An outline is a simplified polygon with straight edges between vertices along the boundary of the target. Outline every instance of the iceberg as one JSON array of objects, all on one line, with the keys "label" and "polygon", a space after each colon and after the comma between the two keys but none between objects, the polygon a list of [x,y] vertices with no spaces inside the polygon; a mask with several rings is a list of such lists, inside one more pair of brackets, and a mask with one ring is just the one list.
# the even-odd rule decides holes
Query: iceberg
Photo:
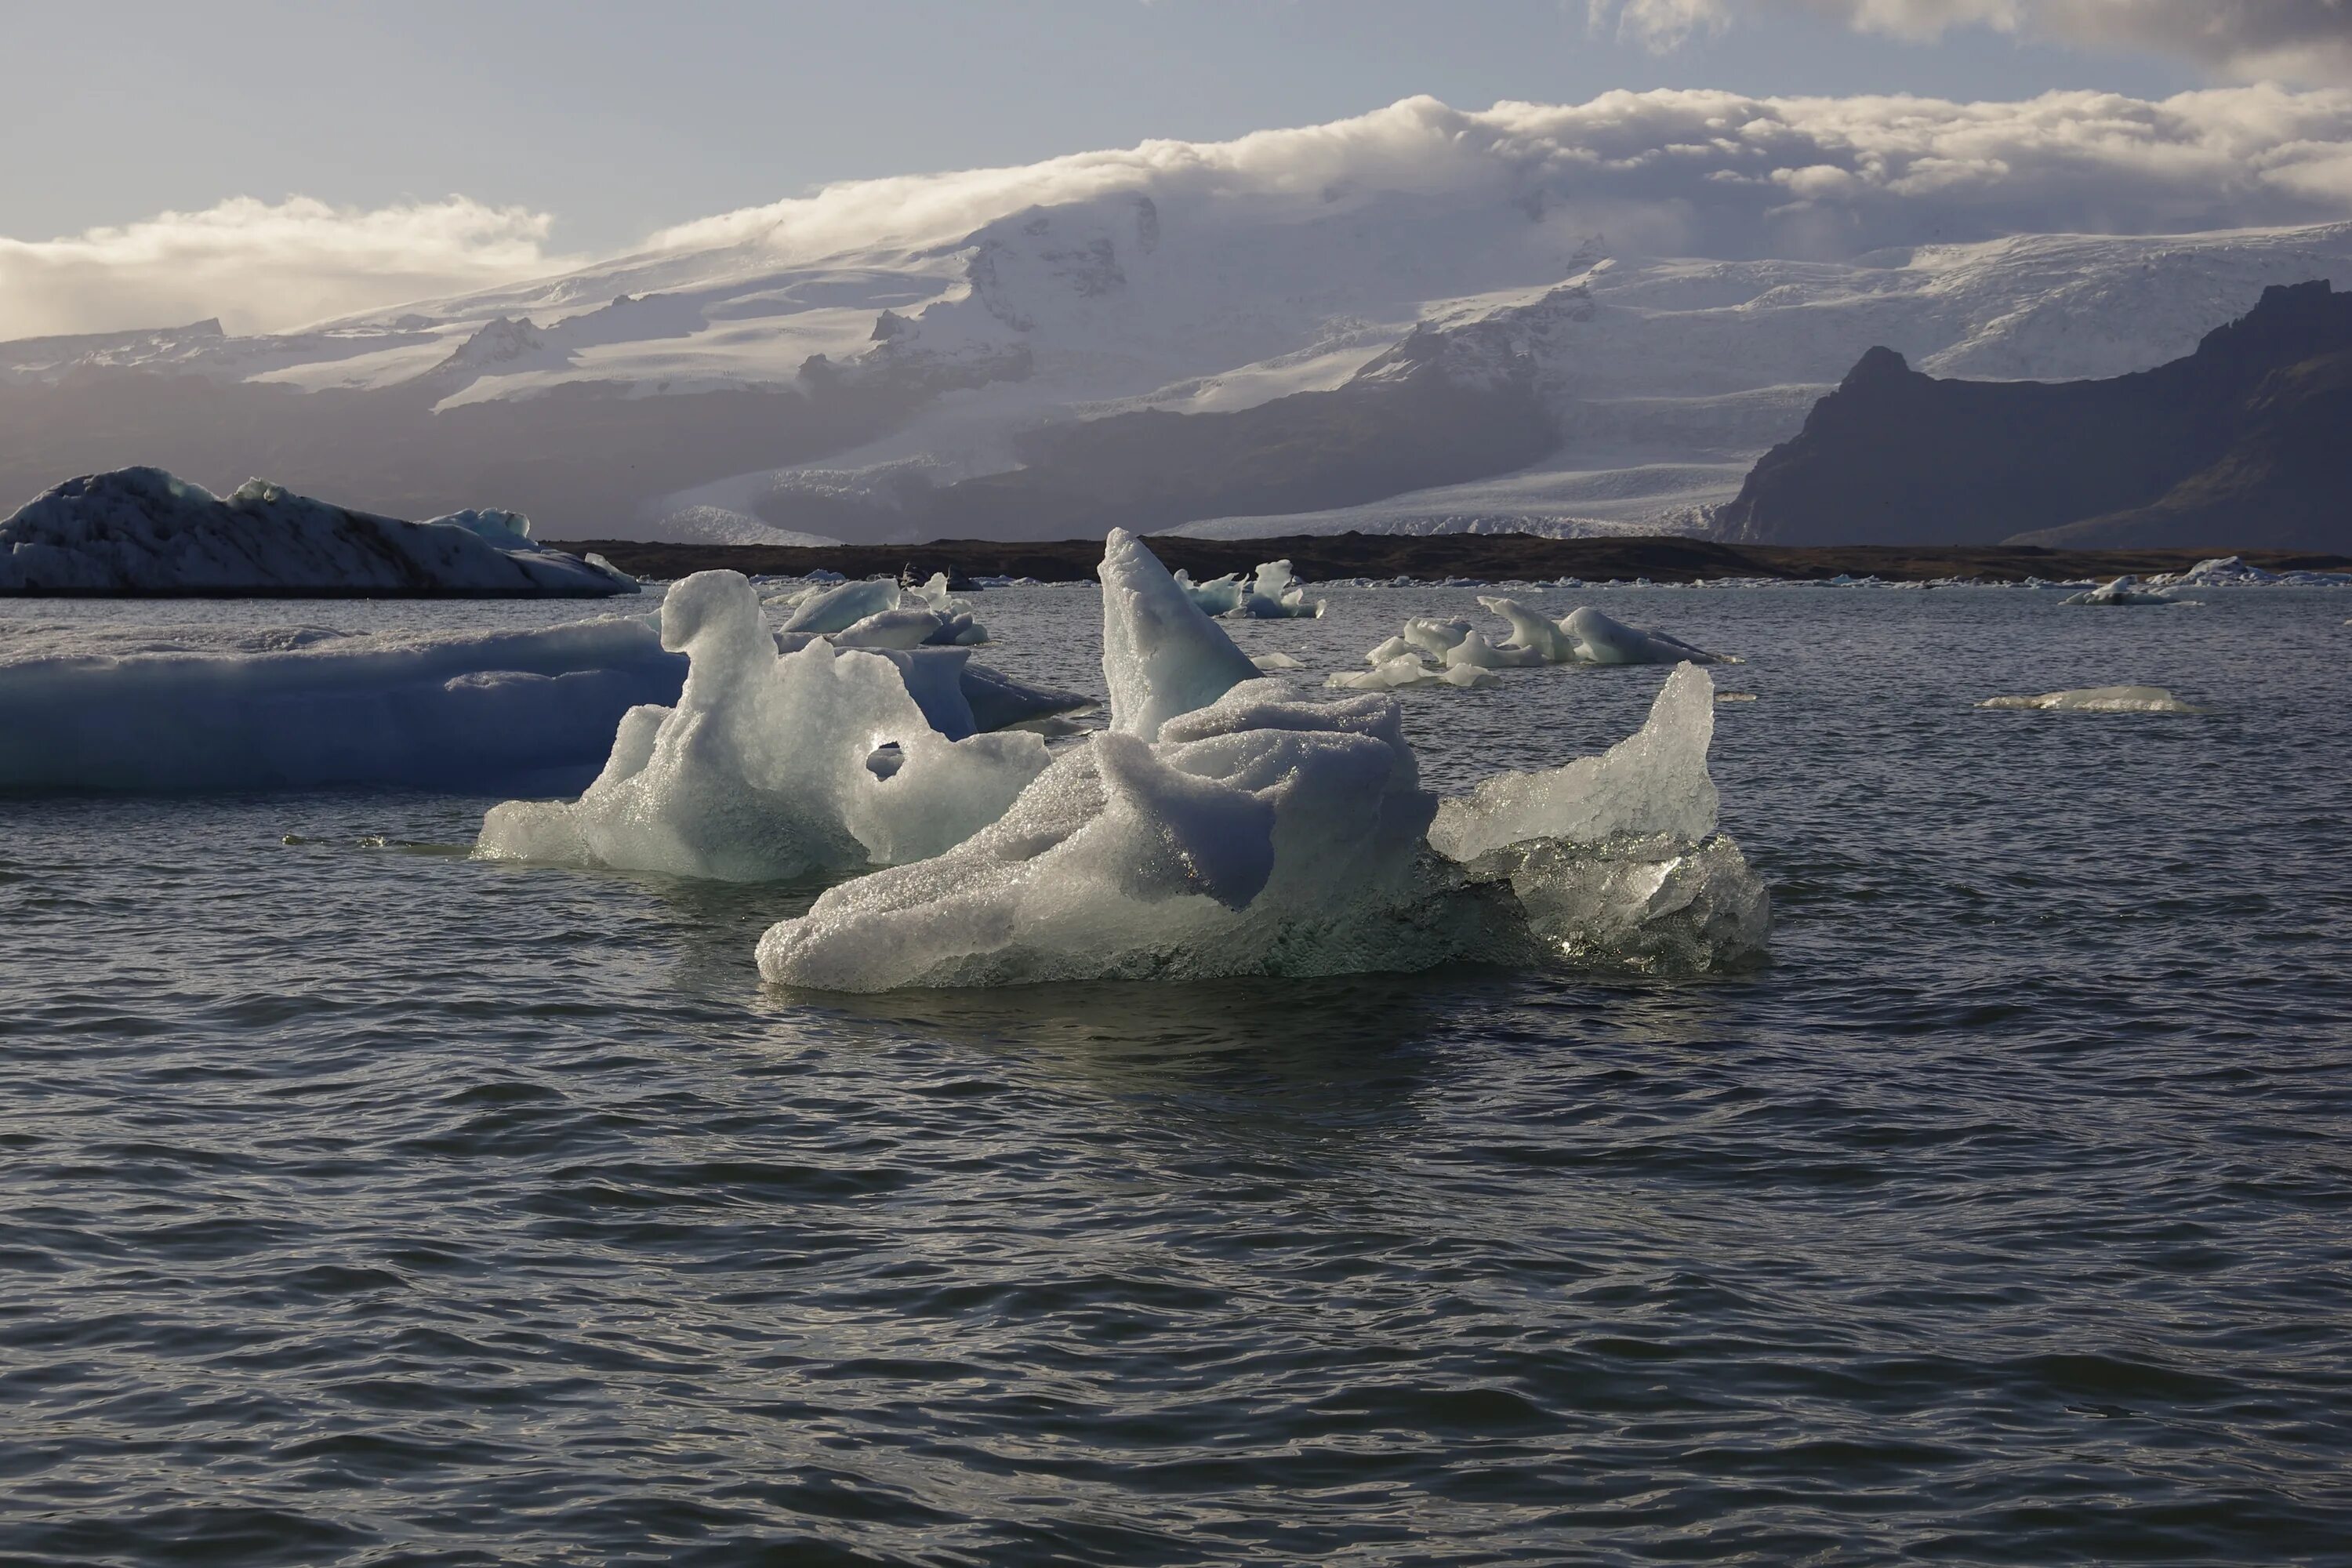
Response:
[{"label": "iceberg", "polygon": [[1317,618],[1326,608],[1321,601],[1307,602],[1303,587],[1296,579],[1291,560],[1260,563],[1246,581],[1238,574],[1229,574],[1198,584],[1181,568],[1173,574],[1173,581],[1204,614],[1217,617],[1265,618]]},{"label": "iceberg", "polygon": [[1559,632],[1573,644],[1576,662],[1597,665],[1664,665],[1686,662],[1704,665],[1734,662],[1729,657],[1708,652],[1664,633],[1627,626],[1590,607],[1579,607],[1559,624]]},{"label": "iceberg", "polygon": [[70,479],[34,499],[0,524],[0,595],[601,597],[638,592],[636,582],[594,555],[583,559],[534,542],[528,520],[509,511],[472,510],[418,523],[346,510],[255,479],[223,499],[157,468],[131,468]]},{"label": "iceberg", "polygon": [[2146,686],[2114,686],[2068,689],[2036,695],[1994,697],[1976,704],[1979,708],[2061,711],[2140,712],[2198,714],[2208,710],[2182,701],[2166,689]]},{"label": "iceberg", "polygon": [[688,658],[688,671],[675,707],[639,706],[623,717],[604,770],[577,802],[511,801],[488,813],[475,849],[480,858],[546,861],[747,882],[936,856],[996,819],[1049,762],[1044,741],[1030,732],[976,734],[951,741],[929,723],[898,663],[878,652],[842,649],[814,636],[782,652],[747,580],[732,572],[700,572],[672,587],[661,609],[661,646]]},{"label": "iceberg", "polygon": [[827,634],[844,632],[870,617],[898,610],[901,595],[896,582],[877,579],[845,583],[835,586],[814,585],[788,599],[781,631]]},{"label": "iceberg", "polygon": [[2143,587],[2136,576],[2123,575],[2098,587],[2071,595],[2060,602],[2066,605],[2096,606],[2147,606],[2181,604],[2168,592]]},{"label": "iceberg", "polygon": [[1111,730],[1154,742],[1165,719],[1206,706],[1233,687],[1258,677],[1256,667],[1203,612],[1192,595],[1129,531],[1116,528],[1109,532],[1099,573],[1104,600],[1103,668],[1111,700]]},{"label": "iceberg", "polygon": [[1581,842],[1656,835],[1696,841],[1713,832],[1719,800],[1706,764],[1715,721],[1712,680],[1697,666],[1685,663],[1669,675],[1643,729],[1600,757],[1580,758],[1551,772],[1502,773],[1481,782],[1467,798],[1445,801],[1429,832],[1432,845],[1450,858],[1467,861],[1505,845],[1538,838],[1563,838]]},{"label": "iceberg", "polygon": [[1589,607],[1577,609],[1557,625],[1517,600],[1483,595],[1478,603],[1510,625],[1509,639],[1496,646],[1464,620],[1413,616],[1398,634],[1368,653],[1370,671],[1334,674],[1326,683],[1333,688],[1361,689],[1398,689],[1441,682],[1469,689],[1497,684],[1489,670],[1572,663],[1601,665],[1737,663],[1736,659],[1708,652],[1664,634],[1628,627]]},{"label": "iceberg", "polygon": [[[36,644],[0,660],[0,789],[175,793],[373,784],[485,790],[576,789],[595,772],[624,714],[639,704],[674,700],[687,668],[641,616],[593,620],[519,632],[350,636],[318,627],[278,628],[221,639],[154,634],[78,653]],[[89,633],[77,627],[67,647],[90,647]]]},{"label": "iceberg", "polygon": [[[1730,839],[1716,833],[1716,794],[1704,764],[1713,721],[1712,681],[1689,664],[1670,676],[1642,731],[1607,754],[1545,773],[1488,780],[1465,802],[1440,802],[1423,788],[1394,699],[1375,695],[1316,702],[1273,678],[1222,682],[1197,605],[1130,537],[1113,534],[1104,563],[1107,673],[1114,673],[1114,727],[1052,762],[998,818],[938,856],[875,872],[826,890],[805,915],[771,927],[757,947],[762,976],[777,984],[844,992],[1105,979],[1202,980],[1244,974],[1297,975],[1414,969],[1461,961],[1710,967],[1759,951],[1769,929],[1769,897]],[[1199,620],[1197,627],[1165,608],[1171,597]]]}]

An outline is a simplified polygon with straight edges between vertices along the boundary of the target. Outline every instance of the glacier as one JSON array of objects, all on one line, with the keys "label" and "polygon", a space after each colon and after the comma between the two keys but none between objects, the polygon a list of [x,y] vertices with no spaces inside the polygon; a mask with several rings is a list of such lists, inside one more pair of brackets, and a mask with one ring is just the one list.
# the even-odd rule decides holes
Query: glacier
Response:
[{"label": "glacier", "polygon": [[764,978],[781,984],[841,992],[1106,979],[1186,980],[1418,969],[1461,961],[1706,968],[1759,952],[1769,931],[1769,897],[1732,841],[1716,831],[1716,795],[1703,761],[1713,725],[1712,681],[1696,665],[1681,665],[1665,682],[1642,731],[1602,758],[1486,781],[1466,802],[1442,802],[1424,789],[1394,700],[1380,694],[1318,701],[1255,671],[1140,543],[1115,532],[1104,561],[1105,672],[1114,692],[1113,726],[1053,760],[996,819],[943,853],[840,883],[761,936],[756,955]]},{"label": "glacier", "polygon": [[602,597],[638,592],[636,582],[593,555],[584,560],[533,542],[528,520],[509,511],[468,510],[418,524],[346,510],[255,479],[224,498],[156,468],[131,468],[71,479],[37,496],[0,524],[0,594],[413,595]]}]

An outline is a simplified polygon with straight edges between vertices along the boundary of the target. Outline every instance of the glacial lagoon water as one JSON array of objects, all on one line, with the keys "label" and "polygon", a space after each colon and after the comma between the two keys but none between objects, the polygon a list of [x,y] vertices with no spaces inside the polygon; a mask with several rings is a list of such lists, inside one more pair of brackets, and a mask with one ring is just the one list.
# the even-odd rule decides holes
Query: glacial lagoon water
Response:
[{"label": "glacial lagoon water", "polygon": [[[485,800],[401,792],[0,800],[0,1559],[12,1563],[2352,1563],[2352,594],[2212,589],[2198,609],[2074,610],[2046,591],[1628,588],[1540,594],[1733,652],[1713,755],[1724,820],[1775,891],[1770,963],[1701,980],[1456,970],[1296,984],[1059,987],[845,999],[764,991],[751,945],[816,888],[719,886],[467,860]],[[1406,691],[1408,730],[1438,788],[1598,750],[1636,728],[1663,671],[1542,669],[1488,691]],[[13,604],[8,623],[524,624],[577,615],[552,605]],[[992,661],[1015,674],[1098,689],[1095,595],[1056,587],[986,594]],[[1327,619],[1242,626],[1244,647],[1348,668],[1410,613],[1478,614],[1472,590],[1336,590]],[[1983,698],[2127,682],[2168,686],[2204,715],[1981,711]]]}]

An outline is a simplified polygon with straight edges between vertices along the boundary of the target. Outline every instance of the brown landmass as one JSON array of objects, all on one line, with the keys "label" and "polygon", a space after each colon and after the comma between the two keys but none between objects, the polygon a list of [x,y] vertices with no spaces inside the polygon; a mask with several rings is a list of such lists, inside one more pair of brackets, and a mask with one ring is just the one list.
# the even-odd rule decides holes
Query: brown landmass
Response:
[{"label": "brown landmass", "polygon": [[[1286,557],[1307,582],[1362,577],[1633,580],[1676,584],[1727,576],[1820,581],[1843,574],[1906,581],[1969,577],[1991,582],[2104,577],[2182,570],[2217,552],[2190,550],[2072,550],[2023,546],[1780,546],[1727,543],[1671,535],[1560,540],[1511,532],[1411,536],[1351,533],[1227,541],[1158,535],[1145,541],[1165,564],[1205,579]],[[752,574],[802,575],[823,569],[855,578],[911,571],[919,578],[942,570],[953,577],[1009,576],[1055,582],[1092,580],[1104,547],[1098,539],[1045,542],[948,540],[919,545],[802,548],[698,545],[619,541],[563,542],[558,548],[600,553],[625,571],[647,578],[671,579],[701,570],[728,569]],[[2352,556],[2280,551],[2245,551],[2247,563],[2269,570],[2352,571]]]}]

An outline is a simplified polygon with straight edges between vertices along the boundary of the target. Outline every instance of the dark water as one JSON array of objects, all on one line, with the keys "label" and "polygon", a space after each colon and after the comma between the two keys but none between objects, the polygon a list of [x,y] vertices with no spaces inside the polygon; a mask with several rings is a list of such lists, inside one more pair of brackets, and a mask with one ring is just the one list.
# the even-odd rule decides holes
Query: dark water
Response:
[{"label": "dark water", "polygon": [[[10,1563],[2352,1563],[2352,595],[2240,591],[2199,610],[2068,611],[2032,593],[1783,590],[1606,595],[1610,612],[1751,656],[1718,681],[1760,700],[1721,710],[1715,762],[1729,828],[1774,885],[1780,919],[1769,967],[1702,982],[1638,984],[1475,971],[1279,985],[1062,988],[843,1001],[762,992],[751,945],[814,889],[733,889],[473,863],[395,842],[463,843],[484,802],[409,795],[0,802],[0,1561]],[[1656,673],[1543,671],[1492,693],[1412,692],[1409,722],[1439,784],[1595,750],[1637,724]],[[1066,592],[989,596],[1003,665],[1070,679],[1092,654],[1091,601]],[[2201,718],[1979,712],[1980,697],[2126,680],[2164,684],[2216,710]],[[1443,594],[1358,594],[1325,621],[1245,633],[1335,668]]]}]

